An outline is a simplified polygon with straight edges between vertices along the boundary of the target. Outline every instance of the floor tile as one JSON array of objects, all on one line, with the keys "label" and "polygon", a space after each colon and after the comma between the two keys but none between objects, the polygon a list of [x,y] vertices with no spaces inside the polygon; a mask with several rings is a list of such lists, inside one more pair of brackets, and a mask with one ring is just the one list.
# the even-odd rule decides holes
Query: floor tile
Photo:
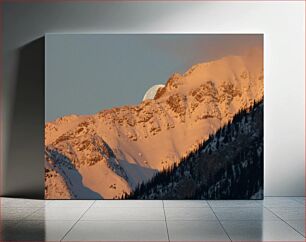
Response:
[{"label": "floor tile", "polygon": [[305,197],[293,197],[293,199],[305,206]]},{"label": "floor tile", "polygon": [[233,241],[304,241],[304,237],[298,233],[288,225],[282,221],[270,221],[264,220],[266,221],[221,221],[221,222],[225,229],[228,234]]},{"label": "floor tile", "polygon": [[68,240],[133,241],[168,241],[165,219],[166,214],[169,233],[171,241],[224,241],[229,240],[214,214],[216,214],[233,240],[258,241],[304,241],[302,233],[305,237],[305,197],[266,197],[264,201],[256,200],[228,200],[224,201],[185,200],[167,200],[163,201],[157,200],[101,200],[97,201],[91,200],[42,200],[1,198],[1,217],[0,230],[3,240],[45,240],[59,241],[73,225],[78,222],[64,239]]},{"label": "floor tile", "polygon": [[87,209],[82,207],[78,208],[74,207],[70,208],[61,208],[54,207],[50,208],[42,208],[37,211],[24,219],[29,220],[78,220],[84,213]]},{"label": "floor tile", "polygon": [[208,204],[213,208],[218,207],[240,207],[238,208],[245,207],[262,207],[262,200],[258,201],[260,200],[207,200]]},{"label": "floor tile", "polygon": [[91,207],[84,215],[81,219],[82,220],[104,220],[106,221],[115,220],[165,220],[163,208],[133,208],[135,207],[128,208],[124,208],[120,207],[116,208],[95,208]]},{"label": "floor tile", "polygon": [[228,237],[222,228],[218,221],[167,221],[167,223],[169,234],[170,241],[230,241]]},{"label": "floor tile", "polygon": [[2,198],[0,199],[1,205],[1,207],[6,207],[10,208],[17,207],[23,208],[30,207],[42,207],[45,205],[45,201],[44,200],[30,199],[9,198],[8,198]]},{"label": "floor tile", "polygon": [[134,207],[138,208],[155,207],[159,208],[163,207],[162,201],[160,200],[98,200],[100,201],[95,201],[95,202],[92,207],[103,207],[107,208],[118,207],[128,207],[126,208]]},{"label": "floor tile", "polygon": [[218,208],[213,208],[214,211],[217,217],[221,220],[234,220],[232,221],[239,220],[278,220],[280,219],[271,212],[264,208],[255,207],[249,208],[241,207],[243,208],[226,208],[220,207]]},{"label": "floor tile", "polygon": [[79,221],[67,235],[64,239],[64,241],[164,241],[168,241],[166,226],[165,221]]},{"label": "floor tile", "polygon": [[60,241],[62,237],[66,234],[75,222],[73,221],[50,221],[36,220],[34,221],[23,221],[15,226],[15,227],[11,229],[11,233],[5,235],[6,240],[27,241]]},{"label": "floor tile", "polygon": [[287,220],[284,222],[286,222],[296,230],[305,236],[305,220]]},{"label": "floor tile", "polygon": [[265,197],[265,198],[263,201],[264,206],[269,208],[272,207],[302,207],[304,206],[303,203],[301,203],[297,201],[292,197]]},{"label": "floor tile", "polygon": [[88,208],[96,201],[92,200],[50,200],[46,201],[46,207],[58,207],[63,208],[80,207],[84,207]]},{"label": "floor tile", "polygon": [[41,208],[35,208],[31,207],[23,208],[5,207],[3,208],[1,208],[1,220],[19,220],[23,219],[28,216],[30,215],[39,209]]},{"label": "floor tile", "polygon": [[209,207],[206,201],[204,200],[164,200],[163,203],[164,203],[164,207],[173,207],[190,208],[196,208]]},{"label": "floor tile", "polygon": [[273,208],[269,208],[270,210],[282,219],[287,220],[301,220],[305,219],[305,207],[289,207],[283,208],[285,207],[280,208],[274,207]]},{"label": "floor tile", "polygon": [[213,212],[210,208],[165,208],[166,219],[167,221],[174,220],[214,220],[216,221],[217,219]]}]

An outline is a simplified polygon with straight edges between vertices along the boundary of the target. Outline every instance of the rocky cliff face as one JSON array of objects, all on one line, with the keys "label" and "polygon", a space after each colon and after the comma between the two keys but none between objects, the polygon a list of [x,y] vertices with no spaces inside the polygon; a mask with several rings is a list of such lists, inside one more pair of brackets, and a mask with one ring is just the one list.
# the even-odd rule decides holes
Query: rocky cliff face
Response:
[{"label": "rocky cliff face", "polygon": [[[261,50],[254,50],[244,56],[230,56],[211,62],[194,65],[183,75],[176,73],[171,76],[163,88],[159,89],[154,99],[146,100],[135,106],[124,106],[102,111],[92,115],[84,116],[70,115],[45,124],[46,184],[46,198],[84,198],[100,196],[102,198],[120,198],[123,194],[131,192],[139,183],[150,180],[157,172],[170,166],[189,153],[211,134],[215,133],[218,129],[232,119],[239,110],[247,108],[255,101],[262,99],[263,95],[263,63]],[[64,164],[74,172],[72,176],[66,169]],[[62,191],[55,193],[55,187],[61,187]]]},{"label": "rocky cliff face", "polygon": [[149,182],[145,182],[140,185],[129,195],[124,198],[131,199],[263,199],[263,100],[246,109],[242,110],[234,116],[233,120],[221,128],[207,140],[198,146],[198,148],[182,158],[178,164],[174,164],[170,168],[156,174]]}]

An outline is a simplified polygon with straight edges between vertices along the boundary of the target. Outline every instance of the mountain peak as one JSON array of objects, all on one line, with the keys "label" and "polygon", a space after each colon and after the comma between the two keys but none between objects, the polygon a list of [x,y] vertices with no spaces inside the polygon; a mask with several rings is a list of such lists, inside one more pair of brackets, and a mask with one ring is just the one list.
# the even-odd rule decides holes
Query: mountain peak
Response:
[{"label": "mountain peak", "polygon": [[104,198],[118,198],[134,189],[140,183],[148,180],[157,172],[169,167],[191,151],[201,142],[207,138],[222,126],[230,121],[239,110],[249,107],[256,101],[261,100],[263,96],[263,67],[262,56],[258,50],[253,50],[245,56],[230,56],[205,63],[201,63],[194,65],[183,74],[173,73],[166,82],[165,87],[161,87],[157,90],[154,99],[145,100],[137,105],[128,105],[105,110],[93,115],[81,116],[72,115],[63,117],[45,125],[45,147],[55,149],[67,158],[73,164],[80,164],[76,168],[83,178],[83,185],[98,193]]}]

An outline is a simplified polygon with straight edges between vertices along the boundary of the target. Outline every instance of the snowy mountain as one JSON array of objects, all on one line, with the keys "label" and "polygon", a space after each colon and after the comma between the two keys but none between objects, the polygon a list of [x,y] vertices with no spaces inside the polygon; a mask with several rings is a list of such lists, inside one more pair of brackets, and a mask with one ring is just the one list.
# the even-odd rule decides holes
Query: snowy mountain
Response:
[{"label": "snowy mountain", "polygon": [[177,164],[157,174],[148,182],[143,183],[137,187],[133,193],[125,197],[131,199],[239,199],[262,199],[263,195],[263,101],[261,101],[247,110],[243,110],[236,114],[231,122],[221,128],[206,141],[200,144],[198,148],[185,157]]},{"label": "snowy mountain", "polygon": [[159,88],[153,100],[142,101],[139,105],[129,106],[124,106],[102,111],[92,115],[74,115],[66,116],[45,124],[45,155],[46,159],[45,194],[46,198],[78,198],[82,199],[96,197],[108,199],[115,198],[120,198],[125,194],[130,194],[140,183],[149,181],[156,173],[168,168],[180,161],[182,157],[186,156],[218,129],[228,123],[240,110],[249,108],[254,102],[263,99],[263,65],[262,50],[255,49],[243,56],[229,56],[218,60],[194,65],[183,75],[176,73],[169,78],[164,87]]}]

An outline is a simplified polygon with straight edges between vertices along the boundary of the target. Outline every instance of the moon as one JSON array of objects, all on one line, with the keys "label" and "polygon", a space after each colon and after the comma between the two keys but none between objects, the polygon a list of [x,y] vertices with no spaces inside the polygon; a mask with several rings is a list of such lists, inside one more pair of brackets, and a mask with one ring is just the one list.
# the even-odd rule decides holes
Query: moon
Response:
[{"label": "moon", "polygon": [[163,84],[156,84],[158,85],[154,85],[147,90],[143,98],[143,101],[151,99],[155,99],[154,98],[159,88],[162,88],[166,86]]}]

